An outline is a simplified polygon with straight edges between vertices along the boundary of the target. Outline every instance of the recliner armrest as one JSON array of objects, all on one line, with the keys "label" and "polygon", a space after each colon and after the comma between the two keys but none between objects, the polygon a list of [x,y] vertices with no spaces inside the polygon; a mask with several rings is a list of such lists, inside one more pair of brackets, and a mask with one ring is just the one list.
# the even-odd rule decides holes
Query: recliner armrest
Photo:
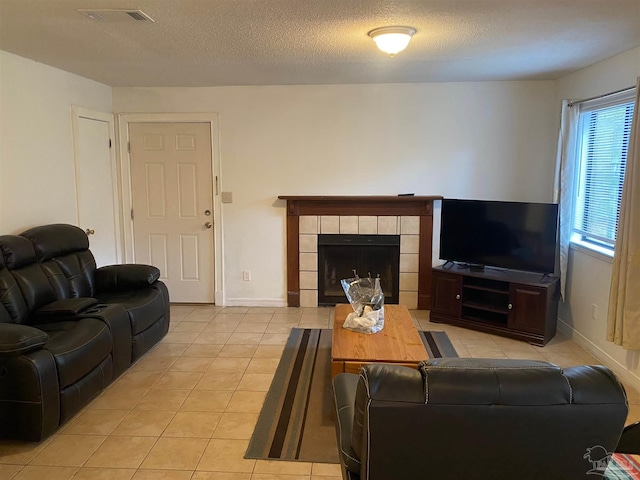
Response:
[{"label": "recliner armrest", "polygon": [[352,434],[354,422],[354,415],[355,399],[359,376],[354,374],[343,373],[337,375],[333,380],[334,397],[336,410],[337,434],[338,448],[341,459],[347,470],[354,473],[359,474],[361,465],[360,461],[359,452],[355,452],[352,446]]},{"label": "recliner armrest", "polygon": [[0,326],[0,357],[16,357],[40,348],[46,343],[49,337],[47,333],[36,328],[26,325],[2,323]]},{"label": "recliner armrest", "polygon": [[160,270],[154,266],[138,264],[124,264],[122,265],[113,265],[102,267],[96,270],[95,277],[95,286],[97,292],[110,292],[145,288],[154,283],[160,278]]}]

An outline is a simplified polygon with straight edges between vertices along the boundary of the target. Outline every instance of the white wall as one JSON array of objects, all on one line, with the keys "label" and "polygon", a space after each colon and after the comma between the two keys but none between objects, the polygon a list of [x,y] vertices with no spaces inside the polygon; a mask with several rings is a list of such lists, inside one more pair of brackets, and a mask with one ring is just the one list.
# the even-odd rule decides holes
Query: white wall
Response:
[{"label": "white wall", "polygon": [[[396,194],[406,192],[457,197],[533,201],[549,201],[551,196],[556,137],[555,119],[559,114],[554,98],[554,81],[427,84],[184,88],[113,88],[113,110],[118,113],[181,112],[214,112],[219,113],[221,174],[222,190],[233,192],[233,204],[223,204],[223,221],[226,304],[286,304],[285,225],[284,202],[276,200],[278,195]],[[252,270],[252,282],[241,281],[241,270]]]},{"label": "white wall", "polygon": [[[612,268],[611,259],[575,248],[570,253],[567,281],[567,299],[565,303],[561,303],[559,315],[562,327],[580,343],[634,386],[640,389],[640,372],[638,352],[625,350],[606,340],[606,319]],[[636,79],[640,74],[640,47],[598,63],[580,71],[557,80],[556,95],[556,104],[560,104],[561,99],[582,99],[607,93],[635,85]],[[597,318],[593,321],[591,310],[593,305],[597,305]]]},{"label": "white wall", "polygon": [[105,112],[111,112],[111,87],[5,52],[0,50],[0,234],[18,233],[32,226],[60,222],[77,223],[71,121],[71,106],[74,105]]}]

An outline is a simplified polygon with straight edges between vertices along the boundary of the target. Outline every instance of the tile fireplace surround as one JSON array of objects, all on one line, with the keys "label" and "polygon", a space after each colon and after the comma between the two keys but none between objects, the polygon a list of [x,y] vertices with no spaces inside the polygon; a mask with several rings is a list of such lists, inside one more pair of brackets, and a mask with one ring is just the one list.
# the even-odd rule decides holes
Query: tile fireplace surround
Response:
[{"label": "tile fireplace surround", "polygon": [[318,262],[317,257],[317,234],[400,235],[400,302],[410,308],[428,309],[430,305],[431,281],[433,216],[433,201],[442,200],[442,196],[278,196],[287,203],[287,306],[317,307]]}]

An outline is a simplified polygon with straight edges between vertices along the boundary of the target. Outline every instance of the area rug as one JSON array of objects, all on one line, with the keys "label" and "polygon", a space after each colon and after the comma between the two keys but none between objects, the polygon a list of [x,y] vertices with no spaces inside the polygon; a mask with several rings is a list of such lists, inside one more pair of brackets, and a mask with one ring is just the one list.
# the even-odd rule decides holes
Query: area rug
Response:
[{"label": "area rug", "polygon": [[[339,463],[334,423],[332,419],[333,401],[331,382],[331,347],[332,329],[309,329],[293,328],[285,347],[244,458],[330,463]],[[458,356],[445,332],[424,331],[420,334],[430,358],[451,357]]]}]

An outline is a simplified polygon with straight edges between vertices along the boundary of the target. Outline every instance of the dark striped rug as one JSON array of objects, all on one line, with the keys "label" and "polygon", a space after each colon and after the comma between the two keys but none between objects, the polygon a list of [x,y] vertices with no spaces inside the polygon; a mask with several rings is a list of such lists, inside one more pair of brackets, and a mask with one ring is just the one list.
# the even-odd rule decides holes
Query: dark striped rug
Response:
[{"label": "dark striped rug", "polygon": [[[334,424],[332,419],[333,401],[330,374],[332,329],[309,329],[293,328],[286,345],[248,447],[245,458],[331,463],[338,463],[338,454]],[[430,358],[458,357],[445,332],[422,331],[420,334]]]}]

